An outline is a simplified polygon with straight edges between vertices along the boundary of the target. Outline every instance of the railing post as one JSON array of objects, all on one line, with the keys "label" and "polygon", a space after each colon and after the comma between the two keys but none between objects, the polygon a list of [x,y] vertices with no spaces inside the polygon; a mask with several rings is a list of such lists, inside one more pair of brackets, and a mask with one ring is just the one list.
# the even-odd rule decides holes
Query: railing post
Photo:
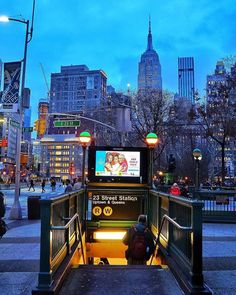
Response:
[{"label": "railing post", "polygon": [[53,281],[52,280],[52,271],[51,267],[52,251],[52,235],[51,231],[52,219],[52,214],[51,200],[40,200],[41,223],[40,254],[40,271],[38,277],[38,289],[49,289]]},{"label": "railing post", "polygon": [[[71,234],[70,225],[66,231],[65,231],[67,246],[67,253],[69,254],[71,253],[70,238]],[[72,199],[71,195],[69,195],[68,202],[68,210],[67,215],[70,219],[71,217],[71,203]],[[74,215],[74,212],[73,213]]]},{"label": "railing post", "polygon": [[[171,247],[172,246],[173,240],[173,226],[169,221],[167,224],[168,241],[168,245],[167,248],[169,252]],[[168,196],[168,211],[167,215],[172,218],[176,217],[174,216],[173,215],[173,203],[172,203],[170,198]]]},{"label": "railing post", "polygon": [[67,247],[67,253],[70,254],[71,254],[70,238],[70,231],[71,233],[70,229],[70,225],[66,231],[66,235]]},{"label": "railing post", "polygon": [[192,203],[192,223],[193,231],[191,235],[191,245],[192,251],[191,249],[192,254],[191,259],[191,269],[190,276],[191,274],[192,285],[200,288],[203,287],[204,282],[203,278],[202,269],[202,213],[203,203],[201,202],[197,202],[197,201]]},{"label": "railing post", "polygon": [[83,198],[82,202],[82,206],[81,210],[82,209],[79,215],[81,216],[82,215],[83,220],[86,221],[88,206],[88,201],[87,192],[88,194],[87,190],[87,186],[86,188],[84,188]]},{"label": "railing post", "polygon": [[[76,237],[76,241],[79,241],[79,217],[77,217],[75,221],[75,227]],[[78,210],[76,213],[78,214]]]}]

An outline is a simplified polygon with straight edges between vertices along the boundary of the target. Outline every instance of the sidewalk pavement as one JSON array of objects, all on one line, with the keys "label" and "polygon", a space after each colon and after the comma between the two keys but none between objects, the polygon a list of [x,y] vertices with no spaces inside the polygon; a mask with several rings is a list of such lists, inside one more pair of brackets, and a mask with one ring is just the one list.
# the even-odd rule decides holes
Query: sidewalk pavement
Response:
[{"label": "sidewalk pavement", "polygon": [[[0,190],[11,190],[15,189],[15,184],[2,184],[1,182],[0,186]],[[27,187],[27,183],[20,183],[20,187],[22,188],[26,188]]]},{"label": "sidewalk pavement", "polygon": [[37,285],[37,276],[39,269],[40,236],[40,220],[27,220],[25,216],[22,220],[13,221],[6,218],[5,220],[8,226],[8,231],[0,241],[0,295],[27,295],[31,294],[31,289]]},{"label": "sidewalk pavement", "polygon": [[[37,284],[37,277],[39,269],[40,233],[40,220],[27,220],[26,214],[22,220],[13,221],[8,219],[8,211],[5,219],[8,225],[8,231],[0,241],[0,295],[30,295],[32,290]],[[206,284],[213,290],[215,295],[236,295],[236,224],[203,224],[203,258],[204,276]]]},{"label": "sidewalk pavement", "polygon": [[207,285],[213,290],[215,295],[236,295],[236,224],[203,224],[203,259],[204,279]]}]

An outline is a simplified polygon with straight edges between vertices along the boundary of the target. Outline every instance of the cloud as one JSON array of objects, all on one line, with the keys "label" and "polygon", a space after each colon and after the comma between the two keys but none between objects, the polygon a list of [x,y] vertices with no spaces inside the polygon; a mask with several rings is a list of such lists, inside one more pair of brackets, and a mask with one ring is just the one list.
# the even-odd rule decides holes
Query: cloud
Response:
[{"label": "cloud", "polygon": [[[36,0],[35,22],[33,39],[28,48],[27,77],[27,86],[32,89],[32,102],[46,95],[44,79],[39,66],[39,61],[43,64],[50,84],[50,72],[60,72],[60,65],[79,64],[86,64],[91,69],[102,69],[108,74],[108,82],[114,85],[118,90],[125,89],[127,82],[131,82],[131,87],[136,87],[138,63],[141,55],[146,49],[148,28],[148,17],[151,13],[153,40],[153,44],[159,55],[162,68],[164,86],[177,92],[177,58],[183,56],[194,56],[195,63],[196,88],[201,90],[205,88],[206,75],[213,71],[217,60],[225,56],[236,52],[235,32],[236,22],[236,11],[235,0],[220,0],[212,2],[207,0],[168,0],[164,1],[156,0],[139,0],[135,1],[125,0],[92,0],[88,1],[72,0],[68,2],[55,0]],[[24,44],[24,26],[14,23],[6,25],[0,24],[0,30],[1,40],[0,47],[1,59],[6,60],[21,58]],[[27,19],[31,19],[32,1],[17,0],[13,1],[6,1],[2,1],[0,10],[5,14],[17,17],[21,14]]]}]

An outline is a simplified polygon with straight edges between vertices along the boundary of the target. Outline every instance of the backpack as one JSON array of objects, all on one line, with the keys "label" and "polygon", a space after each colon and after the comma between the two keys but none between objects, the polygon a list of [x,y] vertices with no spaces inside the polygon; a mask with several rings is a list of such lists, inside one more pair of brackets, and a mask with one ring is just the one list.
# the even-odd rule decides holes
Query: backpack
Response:
[{"label": "backpack", "polygon": [[138,231],[134,226],[133,228],[134,232],[132,240],[130,246],[130,253],[132,258],[138,260],[144,260],[146,257],[146,251],[147,245],[145,235],[147,229],[146,229],[143,231]]},{"label": "backpack", "polygon": [[0,238],[2,238],[2,237],[7,231],[7,226],[5,222],[5,221],[0,218]]}]

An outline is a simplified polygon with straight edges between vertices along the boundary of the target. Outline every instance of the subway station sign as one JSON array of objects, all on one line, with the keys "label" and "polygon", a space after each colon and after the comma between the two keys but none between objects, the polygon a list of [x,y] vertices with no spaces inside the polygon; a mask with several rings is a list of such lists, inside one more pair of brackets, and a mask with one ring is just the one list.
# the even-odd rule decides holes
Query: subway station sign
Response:
[{"label": "subway station sign", "polygon": [[97,191],[89,191],[88,194],[88,198],[92,205],[91,208],[91,212],[92,220],[136,220],[141,212],[142,208],[142,201],[145,197],[145,194],[137,193],[126,193],[128,192],[122,193],[108,193]]}]

